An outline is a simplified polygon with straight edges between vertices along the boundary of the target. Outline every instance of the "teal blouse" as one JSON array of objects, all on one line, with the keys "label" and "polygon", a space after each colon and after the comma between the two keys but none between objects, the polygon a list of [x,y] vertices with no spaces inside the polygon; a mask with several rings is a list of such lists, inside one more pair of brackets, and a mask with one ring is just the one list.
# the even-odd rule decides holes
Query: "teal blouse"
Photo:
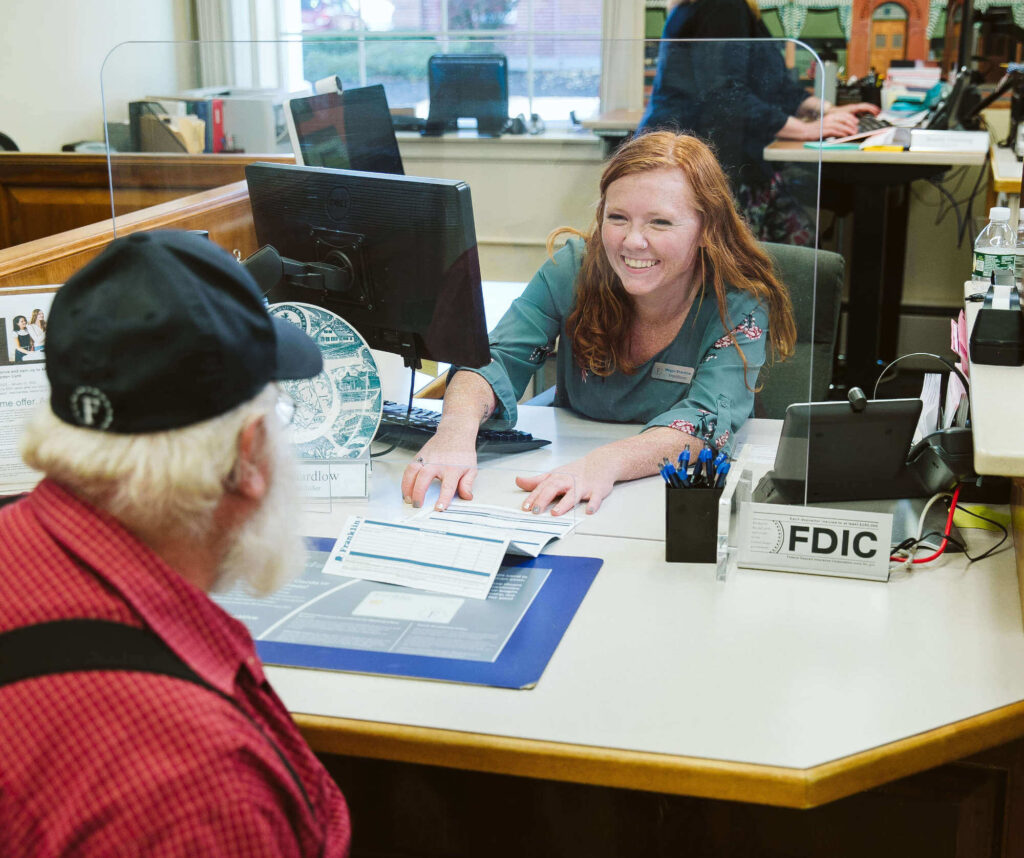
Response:
[{"label": "teal blouse", "polygon": [[702,438],[717,449],[724,449],[752,412],[755,382],[765,357],[769,313],[753,295],[731,288],[727,289],[727,317],[747,362],[746,368],[721,319],[710,287],[696,298],[674,342],[629,375],[617,371],[603,378],[576,365],[565,325],[575,302],[575,283],[583,258],[584,242],[572,237],[536,274],[490,334],[492,360],[488,366],[474,370],[489,382],[499,403],[488,426],[512,427],[517,419],[517,405],[535,371],[558,344],[555,405],[568,407],[584,416],[603,421],[646,424],[643,429],[665,425]]}]

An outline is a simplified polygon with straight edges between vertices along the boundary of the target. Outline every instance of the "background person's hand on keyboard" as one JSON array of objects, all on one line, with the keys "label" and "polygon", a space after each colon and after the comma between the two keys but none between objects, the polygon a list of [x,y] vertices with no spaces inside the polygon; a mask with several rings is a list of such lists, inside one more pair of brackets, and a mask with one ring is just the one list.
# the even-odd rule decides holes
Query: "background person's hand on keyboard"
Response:
[{"label": "background person's hand on keyboard", "polygon": [[878,118],[870,114],[864,114],[858,117],[858,133],[880,130],[891,127],[891,123],[886,120]]},{"label": "background person's hand on keyboard", "polygon": [[862,115],[877,115],[879,107],[865,102],[830,108],[820,119],[803,121],[792,116],[776,134],[779,139],[810,141],[822,139],[847,137],[858,133],[858,117]]}]

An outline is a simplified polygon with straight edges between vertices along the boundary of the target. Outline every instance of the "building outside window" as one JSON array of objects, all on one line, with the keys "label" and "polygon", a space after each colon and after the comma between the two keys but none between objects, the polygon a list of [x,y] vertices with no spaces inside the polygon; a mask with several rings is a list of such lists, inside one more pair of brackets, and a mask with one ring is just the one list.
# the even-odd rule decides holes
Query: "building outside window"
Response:
[{"label": "building outside window", "polygon": [[567,120],[571,110],[580,119],[598,112],[601,65],[601,0],[281,0],[282,36],[303,40],[302,76],[309,82],[337,74],[347,88],[383,82],[391,108],[415,108],[417,115],[426,116],[428,99],[426,70],[429,57],[437,53],[502,53],[508,58],[510,115],[538,113],[546,122]]}]

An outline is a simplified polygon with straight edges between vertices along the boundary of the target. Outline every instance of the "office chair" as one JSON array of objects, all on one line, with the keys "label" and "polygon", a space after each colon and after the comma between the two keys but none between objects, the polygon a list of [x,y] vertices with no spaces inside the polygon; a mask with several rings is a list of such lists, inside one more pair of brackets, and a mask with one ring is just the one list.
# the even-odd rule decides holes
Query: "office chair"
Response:
[{"label": "office chair", "polygon": [[[771,255],[778,276],[789,289],[796,321],[797,337],[794,354],[786,361],[763,367],[758,378],[758,385],[763,388],[755,395],[755,416],[782,419],[788,404],[795,402],[818,401],[826,399],[832,378],[833,362],[837,339],[845,263],[842,255],[813,248],[763,242],[761,246]],[[442,376],[417,393],[418,398],[443,398],[447,376]],[[553,405],[555,391],[553,385],[523,403],[529,405]],[[814,300],[814,271],[816,262],[818,267],[817,309],[812,332],[812,316]],[[544,373],[541,367],[535,380],[540,381]],[[813,382],[809,383],[813,356]]]},{"label": "office chair", "polygon": [[20,151],[19,148],[9,136],[0,132],[0,150],[9,151]]},{"label": "office chair", "polygon": [[[755,416],[782,419],[788,405],[795,402],[822,401],[827,397],[832,375],[844,276],[844,258],[836,253],[811,248],[764,242],[762,246],[772,258],[779,278],[789,289],[796,321],[797,337],[794,353],[789,359],[762,368],[757,382],[762,388],[755,396]],[[814,307],[814,266],[817,265],[817,308]]]}]

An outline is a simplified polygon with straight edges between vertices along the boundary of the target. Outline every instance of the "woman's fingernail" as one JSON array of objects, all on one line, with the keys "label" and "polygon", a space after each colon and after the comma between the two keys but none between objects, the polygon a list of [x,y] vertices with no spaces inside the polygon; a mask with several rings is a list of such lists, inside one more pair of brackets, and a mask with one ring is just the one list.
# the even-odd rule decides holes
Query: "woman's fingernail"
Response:
[{"label": "woman's fingernail", "polygon": [[534,505],[536,506],[533,506],[531,511],[534,513],[539,513],[541,510],[540,506]]},{"label": "woman's fingernail", "polygon": [[443,503],[439,502],[435,504],[435,510],[438,511],[444,511],[445,507]]},{"label": "woman's fingernail", "polygon": [[409,496],[403,496],[403,503],[408,504],[412,504],[412,498]]}]

